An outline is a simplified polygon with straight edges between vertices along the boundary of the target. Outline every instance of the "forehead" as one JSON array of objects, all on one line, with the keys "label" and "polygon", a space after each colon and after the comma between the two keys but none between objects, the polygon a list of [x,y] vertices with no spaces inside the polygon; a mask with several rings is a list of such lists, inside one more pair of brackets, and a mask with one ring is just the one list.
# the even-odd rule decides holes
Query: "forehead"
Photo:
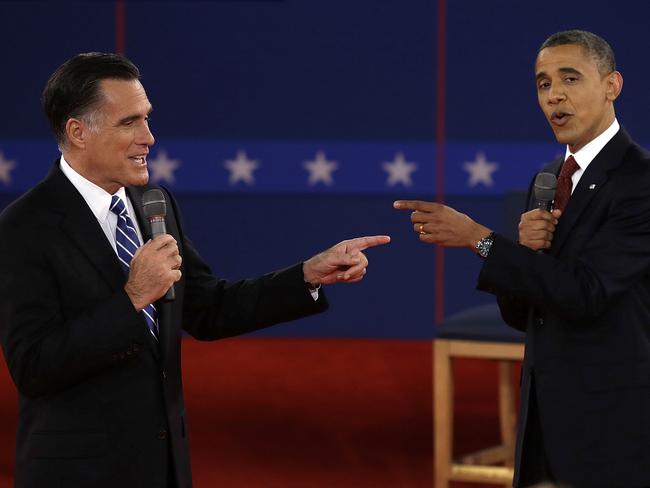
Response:
[{"label": "forehead", "polygon": [[562,45],[558,46],[550,47],[541,50],[537,57],[535,65],[535,72],[537,76],[541,73],[549,74],[553,74],[563,69],[570,68],[583,72],[593,71],[598,72],[598,67],[594,59],[586,54],[586,51],[580,45]]},{"label": "forehead", "polygon": [[101,110],[111,112],[119,112],[148,113],[151,109],[151,105],[148,99],[144,88],[139,80],[125,80],[105,79],[100,82],[100,89],[102,93],[102,99]]}]

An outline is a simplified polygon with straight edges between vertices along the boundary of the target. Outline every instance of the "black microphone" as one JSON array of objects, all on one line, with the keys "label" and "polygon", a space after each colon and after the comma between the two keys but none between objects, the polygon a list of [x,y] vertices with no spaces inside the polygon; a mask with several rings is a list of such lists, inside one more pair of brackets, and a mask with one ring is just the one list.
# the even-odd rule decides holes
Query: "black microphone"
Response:
[{"label": "black microphone", "polygon": [[536,175],[533,192],[534,196],[534,207],[543,209],[551,212],[551,210],[557,187],[557,179],[556,175],[552,173],[541,172]]},{"label": "black microphone", "polygon": [[[150,224],[152,239],[159,235],[166,234],[166,226],[165,222],[166,210],[166,201],[163,192],[157,189],[152,189],[145,192],[142,197],[142,205],[144,214]],[[175,300],[175,292],[173,283],[164,296],[164,301],[171,301]]]}]

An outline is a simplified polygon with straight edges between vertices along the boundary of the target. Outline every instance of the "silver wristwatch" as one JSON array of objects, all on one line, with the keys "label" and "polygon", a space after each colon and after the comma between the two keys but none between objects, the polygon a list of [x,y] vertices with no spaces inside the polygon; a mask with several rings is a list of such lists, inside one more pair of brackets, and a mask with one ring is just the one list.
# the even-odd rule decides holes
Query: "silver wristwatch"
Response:
[{"label": "silver wristwatch", "polygon": [[481,238],[476,244],[476,248],[480,257],[487,258],[492,245],[494,241],[495,232],[491,232],[488,236]]}]

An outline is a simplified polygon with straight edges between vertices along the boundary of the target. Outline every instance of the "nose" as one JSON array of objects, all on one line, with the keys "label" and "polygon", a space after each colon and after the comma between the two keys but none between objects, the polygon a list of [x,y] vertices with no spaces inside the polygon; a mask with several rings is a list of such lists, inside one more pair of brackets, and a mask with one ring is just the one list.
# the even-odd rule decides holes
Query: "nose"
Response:
[{"label": "nose", "polygon": [[566,95],[564,91],[559,87],[553,85],[549,88],[548,95],[548,101],[553,104],[560,103],[566,99]]},{"label": "nose", "polygon": [[151,146],[155,143],[155,139],[147,123],[144,123],[138,131],[137,137],[136,139],[136,143],[142,145]]}]

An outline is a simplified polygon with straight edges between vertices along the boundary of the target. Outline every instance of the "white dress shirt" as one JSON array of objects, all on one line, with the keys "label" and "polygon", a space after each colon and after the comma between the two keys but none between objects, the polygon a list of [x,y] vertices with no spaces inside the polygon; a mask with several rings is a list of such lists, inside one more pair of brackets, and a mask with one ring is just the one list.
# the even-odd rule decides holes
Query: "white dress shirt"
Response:
[{"label": "white dress shirt", "polygon": [[[117,215],[110,210],[112,195],[82,176],[71,167],[62,155],[60,159],[60,167],[62,171],[79,192],[84,199],[94,215],[117,255],[116,235],[117,223]],[[115,194],[119,196],[125,203],[129,215],[135,226],[137,234],[141,245],[143,241],[142,234],[135,216],[133,206],[126,194],[124,187],[121,187]]]},{"label": "white dress shirt", "polygon": [[575,153],[572,154],[568,146],[567,144],[564,161],[565,160],[572,155],[579,167],[572,176],[572,193],[588,166],[604,147],[614,136],[619,131],[620,126],[616,119],[614,119],[613,123],[602,133]]}]

